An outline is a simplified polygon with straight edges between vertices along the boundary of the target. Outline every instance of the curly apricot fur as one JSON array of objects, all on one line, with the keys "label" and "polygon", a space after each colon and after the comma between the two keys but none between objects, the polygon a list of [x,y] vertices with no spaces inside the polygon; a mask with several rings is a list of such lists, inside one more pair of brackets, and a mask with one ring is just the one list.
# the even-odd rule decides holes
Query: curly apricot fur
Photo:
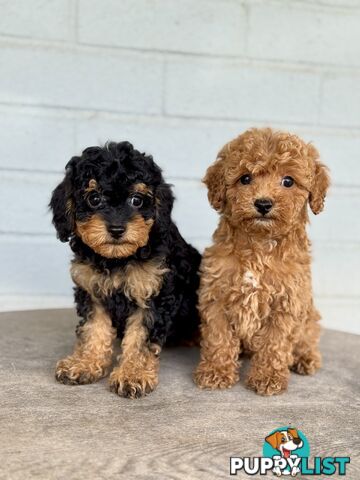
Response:
[{"label": "curly apricot fur", "polygon": [[[287,388],[290,368],[301,374],[312,374],[321,366],[321,357],[318,350],[319,328],[318,321],[320,316],[313,304],[310,266],[311,262],[310,245],[305,228],[308,220],[307,203],[316,215],[323,209],[326,192],[330,183],[326,167],[319,161],[316,149],[295,135],[264,129],[254,129],[246,132],[223,147],[214,165],[209,167],[204,180],[208,188],[209,201],[215,209],[221,213],[220,223],[213,236],[214,244],[205,250],[201,266],[201,280],[199,292],[199,311],[201,315],[201,359],[194,376],[195,381],[201,388],[227,388],[237,382],[239,377],[239,353],[244,349],[252,355],[250,371],[247,380],[248,387],[263,395],[279,394]],[[258,198],[270,198],[274,207],[267,218],[262,217],[253,204]],[[292,176],[295,182],[291,188],[285,188],[281,183],[283,176]],[[243,185],[239,180],[245,174],[251,175],[251,184]]]}]

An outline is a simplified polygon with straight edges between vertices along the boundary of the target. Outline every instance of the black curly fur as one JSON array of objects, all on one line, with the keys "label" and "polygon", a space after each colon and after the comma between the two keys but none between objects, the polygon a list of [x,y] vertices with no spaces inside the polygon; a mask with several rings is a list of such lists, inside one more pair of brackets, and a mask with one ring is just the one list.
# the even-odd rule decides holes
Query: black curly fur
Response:
[{"label": "black curly fur", "polygon": [[[200,255],[195,248],[185,242],[171,218],[171,213],[174,199],[170,185],[165,183],[160,168],[156,165],[151,157],[139,152],[129,142],[107,143],[104,147],[90,147],[84,150],[81,156],[72,158],[67,165],[65,178],[54,190],[50,203],[53,214],[53,222],[60,240],[64,242],[69,241],[76,261],[90,264],[100,272],[113,272],[123,267],[129,262],[143,262],[152,258],[163,257],[169,270],[165,275],[160,293],[149,301],[149,308],[152,314],[146,316],[150,342],[163,345],[166,340],[190,339],[197,330],[198,324],[198,316],[196,308],[199,279],[198,274]],[[154,191],[154,201],[148,200],[139,211],[145,220],[153,219],[154,223],[151,229],[148,244],[138,249],[133,256],[125,258],[106,258],[96,253],[75,234],[75,222],[86,220],[94,213],[84,199],[84,191],[92,177],[101,184],[102,191],[108,194],[107,204],[98,211],[107,222],[115,218],[123,223],[130,221],[133,214],[126,205],[130,186],[136,183],[144,183]],[[127,318],[137,306],[119,290],[102,299],[103,305],[110,315],[121,339],[123,335]],[[78,330],[80,330],[92,309],[92,300],[90,295],[77,286],[74,293],[78,316],[82,317]],[[67,205],[70,200],[74,210],[71,215],[67,209]]]}]

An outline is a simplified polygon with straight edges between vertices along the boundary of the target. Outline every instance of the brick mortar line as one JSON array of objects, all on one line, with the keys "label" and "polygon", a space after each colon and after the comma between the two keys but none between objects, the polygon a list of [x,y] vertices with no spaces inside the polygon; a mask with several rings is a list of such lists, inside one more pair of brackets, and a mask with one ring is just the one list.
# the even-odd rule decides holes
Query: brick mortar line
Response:
[{"label": "brick mortar line", "polygon": [[[26,175],[28,179],[32,176],[34,177],[38,176],[46,178],[47,177],[58,178],[65,173],[62,170],[33,169],[4,167],[0,165],[0,173],[7,174],[15,180],[20,176]],[[166,175],[166,181],[176,189],[176,182],[189,184],[206,189],[200,177],[192,177],[176,176]],[[331,189],[336,191],[345,195],[356,195],[360,194],[360,184],[352,183],[347,184],[345,183],[332,183]]]},{"label": "brick mortar line", "polygon": [[337,295],[334,299],[332,295],[328,295],[322,294],[323,295],[318,295],[315,297],[319,300],[328,301],[332,301],[333,299],[335,303],[336,301],[340,300],[355,301],[359,303],[360,303],[360,299],[358,296],[354,296],[350,295],[349,296],[343,295]]},{"label": "brick mortar line", "polygon": [[[346,13],[359,12],[360,8],[359,6],[355,6],[349,5],[345,6],[341,6],[328,2],[315,0],[318,3],[314,3],[314,0],[300,0],[295,0],[289,9],[297,9],[301,7],[306,7],[310,12],[315,10],[323,12],[340,13]],[[287,8],[288,2],[287,0],[267,0],[266,4],[277,5],[281,5]],[[244,0],[246,4],[255,5],[262,5],[264,4],[263,0]]]},{"label": "brick mortar line", "polygon": [[106,121],[129,121],[149,123],[153,121],[160,123],[164,121],[184,122],[185,125],[189,121],[199,124],[213,124],[220,123],[224,125],[241,123],[245,124],[252,123],[257,124],[261,123],[265,126],[272,126],[280,129],[284,128],[284,124],[288,124],[291,129],[309,130],[325,134],[330,133],[356,137],[360,137],[360,126],[352,125],[345,126],[320,123],[316,122],[312,123],[291,121],[283,120],[284,121],[275,120],[269,123],[269,120],[229,117],[221,117],[191,116],[171,114],[150,114],[125,111],[98,109],[92,109],[58,106],[51,104],[11,102],[0,101],[0,111],[7,112],[25,113],[30,116],[32,115],[38,118],[46,117],[48,112],[55,118],[63,118],[75,120],[89,119],[89,117]]},{"label": "brick mortar line", "polygon": [[208,121],[213,121],[230,122],[237,123],[235,122],[248,123],[261,123],[265,126],[274,125],[281,125],[288,124],[292,126],[296,125],[296,126],[301,128],[308,127],[313,129],[326,128],[334,128],[346,130],[351,129],[356,129],[360,128],[360,126],[354,125],[346,125],[342,126],[338,125],[333,125],[315,121],[312,123],[295,121],[293,122],[285,119],[281,121],[282,120],[275,120],[271,122],[267,120],[259,118],[253,119],[249,118],[231,117],[210,117],[198,115],[198,116],[185,115],[173,114],[175,115],[169,114],[163,118],[184,119],[182,120],[196,119]]},{"label": "brick mortar line", "polygon": [[324,88],[326,80],[326,73],[323,73],[320,77],[319,85],[319,89],[317,97],[318,99],[318,109],[317,113],[318,123],[322,117],[324,102]]},{"label": "brick mortar line", "polygon": [[[0,229],[0,242],[6,240],[6,237],[17,237],[17,239],[39,239],[46,240],[57,241],[55,230],[54,232],[24,232],[8,231]],[[356,242],[349,240],[329,241],[321,239],[314,239],[312,235],[310,235],[312,242],[312,248],[315,242],[317,246],[329,247],[333,249],[338,249],[340,245],[348,247],[348,250],[360,250],[360,242]],[[212,241],[210,236],[197,236],[193,237],[186,235],[187,241],[191,242],[195,242],[197,241],[201,242],[206,241],[210,245]]]},{"label": "brick mortar line", "polygon": [[168,88],[167,74],[167,70],[168,66],[167,60],[164,56],[161,74],[162,87],[161,96],[161,117],[163,118],[167,116],[166,107],[166,100]]},{"label": "brick mortar line", "polygon": [[349,72],[355,76],[360,76],[360,65],[350,65],[327,63],[297,61],[293,62],[277,59],[267,59],[243,55],[216,54],[196,52],[189,52],[175,51],[163,49],[148,49],[136,47],[126,47],[94,44],[83,42],[49,40],[36,39],[32,37],[24,37],[4,35],[0,35],[0,44],[2,47],[17,48],[41,48],[45,50],[54,49],[61,51],[89,53],[97,53],[108,51],[108,55],[126,55],[133,58],[154,57],[160,61],[165,57],[170,60],[187,59],[202,59],[203,61],[210,60],[226,63],[227,62],[233,65],[234,61],[257,68],[264,68],[277,70],[281,69],[287,71],[301,71],[316,74],[314,73],[326,71],[337,74],[344,72]]},{"label": "brick mortar line", "polygon": [[79,40],[79,0],[74,0],[73,9],[73,22],[74,30],[73,34],[74,38],[74,43],[77,44],[78,44]]}]

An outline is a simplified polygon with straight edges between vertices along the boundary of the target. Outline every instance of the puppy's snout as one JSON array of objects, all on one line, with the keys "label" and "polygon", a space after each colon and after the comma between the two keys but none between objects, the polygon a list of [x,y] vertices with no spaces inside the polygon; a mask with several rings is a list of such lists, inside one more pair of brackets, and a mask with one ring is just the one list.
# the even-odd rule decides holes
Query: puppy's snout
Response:
[{"label": "puppy's snout", "polygon": [[300,445],[300,444],[302,440],[299,438],[293,438],[293,441],[295,445]]},{"label": "puppy's snout", "polygon": [[118,239],[123,235],[125,231],[125,227],[124,227],[121,225],[115,225],[113,224],[108,226],[108,230],[112,236],[113,238]]},{"label": "puppy's snout", "polygon": [[267,214],[272,208],[273,204],[271,200],[269,199],[261,198],[263,199],[259,199],[255,200],[254,205],[258,212],[262,214],[263,215]]}]

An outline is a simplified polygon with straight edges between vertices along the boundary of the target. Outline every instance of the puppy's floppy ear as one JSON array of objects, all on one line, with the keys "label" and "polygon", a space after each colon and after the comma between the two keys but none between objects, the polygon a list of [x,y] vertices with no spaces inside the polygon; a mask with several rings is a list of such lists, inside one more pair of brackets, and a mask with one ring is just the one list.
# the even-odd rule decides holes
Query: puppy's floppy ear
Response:
[{"label": "puppy's floppy ear", "polygon": [[327,191],[330,185],[330,179],[327,167],[319,161],[319,155],[316,149],[312,145],[308,145],[309,156],[313,160],[315,169],[314,174],[313,181],[310,189],[309,200],[310,207],[313,213],[316,215],[322,211],[324,207],[324,203]]},{"label": "puppy's floppy ear", "polygon": [[282,435],[278,432],[274,432],[274,433],[266,437],[265,440],[268,443],[273,447],[271,448],[277,449],[280,444],[279,435]]},{"label": "puppy's floppy ear", "polygon": [[226,189],[224,176],[225,166],[225,161],[221,151],[218,157],[215,162],[207,169],[205,177],[204,176],[203,181],[206,185],[208,189],[208,198],[210,203],[215,210],[222,212],[224,208],[225,204],[225,199]]},{"label": "puppy's floppy ear", "polygon": [[74,207],[72,195],[73,193],[72,179],[74,174],[75,163],[78,157],[73,157],[66,166],[64,179],[54,190],[49,205],[50,209],[52,210],[53,216],[52,222],[56,229],[58,238],[63,242],[67,242],[74,231]]}]

